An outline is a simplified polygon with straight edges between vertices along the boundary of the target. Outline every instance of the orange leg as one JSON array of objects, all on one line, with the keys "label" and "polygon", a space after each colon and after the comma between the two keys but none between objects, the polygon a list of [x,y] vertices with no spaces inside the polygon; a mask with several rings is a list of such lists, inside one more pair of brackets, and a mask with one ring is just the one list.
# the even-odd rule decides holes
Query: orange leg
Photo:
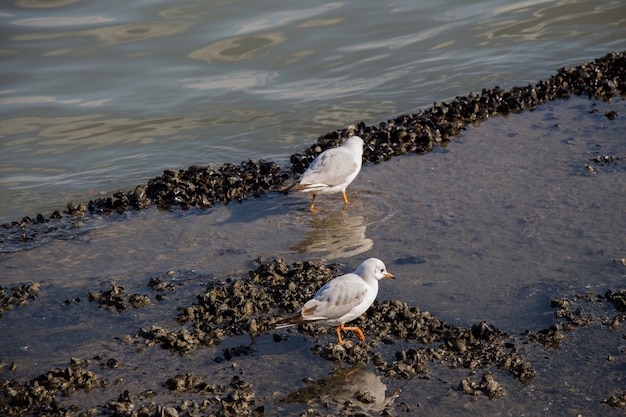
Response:
[{"label": "orange leg", "polygon": [[346,205],[350,204],[350,202],[349,202],[345,191],[346,190],[342,191],[343,197],[343,199]]},{"label": "orange leg", "polygon": [[355,332],[357,335],[360,341],[364,342],[365,341],[365,337],[364,334],[360,328],[355,326],[356,327],[345,327],[345,326],[342,322],[341,329],[345,331],[349,330]]},{"label": "orange leg", "polygon": [[312,197],[312,201],[309,209],[311,213],[316,213],[320,210],[315,209],[314,204],[316,196],[313,192]]},{"label": "orange leg", "polygon": [[363,342],[365,341],[365,337],[362,331],[359,327],[346,327],[344,323],[343,323],[339,326],[337,326],[336,331],[338,336],[338,340],[340,344],[344,344],[346,342],[342,339],[341,335],[341,331],[347,331],[349,330],[355,332],[360,341]]},{"label": "orange leg", "polygon": [[341,329],[343,325],[343,323],[341,326],[337,326],[336,330],[338,338],[338,342],[343,345],[346,342],[342,339],[341,334]]}]

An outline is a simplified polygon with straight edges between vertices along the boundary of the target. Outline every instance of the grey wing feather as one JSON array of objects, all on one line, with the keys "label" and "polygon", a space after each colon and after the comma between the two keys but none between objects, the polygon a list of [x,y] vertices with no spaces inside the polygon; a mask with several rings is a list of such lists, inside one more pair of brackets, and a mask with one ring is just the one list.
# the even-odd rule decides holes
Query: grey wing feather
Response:
[{"label": "grey wing feather", "polygon": [[342,148],[335,148],[327,151],[314,160],[300,180],[300,184],[324,184],[333,186],[342,184],[350,174],[354,173],[358,166],[351,155]]},{"label": "grey wing feather", "polygon": [[[333,319],[341,317],[350,312],[356,306],[360,304],[369,288],[357,276],[358,280],[342,279],[335,279],[331,281],[318,290],[313,299],[307,302],[303,309],[303,317],[308,320],[313,319]],[[315,307],[308,318],[306,315],[306,310]]]}]

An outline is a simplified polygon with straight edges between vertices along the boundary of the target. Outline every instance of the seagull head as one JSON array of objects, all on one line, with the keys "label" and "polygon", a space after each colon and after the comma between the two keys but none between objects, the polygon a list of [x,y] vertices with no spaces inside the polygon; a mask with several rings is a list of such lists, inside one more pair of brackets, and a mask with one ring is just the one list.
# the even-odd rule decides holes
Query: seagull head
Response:
[{"label": "seagull head", "polygon": [[395,278],[394,275],[388,272],[384,263],[380,260],[376,258],[369,258],[359,265],[359,266],[355,272],[358,275],[364,278],[374,278],[377,280],[384,278]]}]

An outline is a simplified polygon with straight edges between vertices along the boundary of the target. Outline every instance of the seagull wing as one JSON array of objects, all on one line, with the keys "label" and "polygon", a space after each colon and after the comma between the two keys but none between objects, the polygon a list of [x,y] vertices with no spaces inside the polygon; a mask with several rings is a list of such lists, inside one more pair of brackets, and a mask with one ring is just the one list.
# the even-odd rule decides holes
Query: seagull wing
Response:
[{"label": "seagull wing", "polygon": [[305,185],[313,185],[322,184],[330,186],[334,186],[343,184],[349,176],[358,170],[358,164],[355,160],[355,158],[350,152],[343,148],[334,148],[326,151],[318,156],[311,164],[300,179],[300,184]]},{"label": "seagull wing", "polygon": [[369,288],[362,279],[361,277],[355,274],[348,274],[332,280],[318,290],[314,297],[304,305],[301,312],[302,318],[306,321],[328,320],[337,319],[347,314],[357,306],[362,303]]}]

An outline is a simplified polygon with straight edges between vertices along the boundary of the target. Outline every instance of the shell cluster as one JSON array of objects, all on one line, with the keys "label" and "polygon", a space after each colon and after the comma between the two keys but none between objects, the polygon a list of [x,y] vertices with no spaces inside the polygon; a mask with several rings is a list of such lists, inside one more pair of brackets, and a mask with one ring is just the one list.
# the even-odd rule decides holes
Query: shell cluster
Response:
[{"label": "shell cluster", "polygon": [[96,302],[103,308],[114,308],[119,312],[123,311],[129,307],[129,305],[135,308],[139,308],[144,306],[150,304],[150,300],[147,296],[139,294],[130,294],[126,295],[122,286],[117,284],[113,284],[110,290],[102,292],[90,292],[88,298],[89,301]]},{"label": "shell cluster", "polygon": [[463,379],[460,385],[460,389],[464,394],[474,396],[484,395],[491,399],[501,397],[505,395],[505,392],[501,385],[496,381],[491,373],[485,371],[480,381],[475,381],[470,378]]},{"label": "shell cluster", "polygon": [[413,347],[396,351],[393,359],[385,361],[379,353],[369,350],[369,344],[365,346],[358,344],[346,346],[331,344],[314,348],[315,352],[328,359],[352,363],[373,363],[379,371],[389,378],[411,379],[427,371],[428,363],[447,363],[451,368],[463,367],[473,371],[494,365],[506,371],[513,377],[525,383],[529,383],[536,374],[531,364],[525,360],[517,348],[515,338],[483,322],[468,328],[452,325],[438,319],[427,312],[422,312],[416,307],[411,307],[397,299],[374,304],[361,318],[354,321],[368,336],[372,335],[386,344],[409,342]]},{"label": "shell cluster", "polygon": [[91,362],[73,358],[69,367],[52,369],[22,384],[12,380],[0,381],[0,396],[3,400],[0,407],[4,415],[23,415],[38,410],[40,414],[55,416],[65,415],[64,410],[58,400],[57,395],[70,396],[80,389],[86,391],[108,385],[108,381],[100,379],[94,372],[87,370]]},{"label": "shell cluster", "polygon": [[[281,258],[260,266],[243,279],[224,281],[213,281],[209,283],[206,292],[197,295],[197,302],[190,306],[181,308],[177,320],[180,324],[193,323],[188,337],[192,340],[182,344],[183,348],[178,350],[186,351],[188,346],[219,344],[225,337],[247,333],[254,337],[272,329],[275,319],[270,313],[279,312],[294,313],[301,305],[302,301],[312,296],[321,285],[332,277],[335,266],[322,266],[309,262],[297,262],[289,266]],[[139,334],[149,340],[164,340],[151,336],[155,329],[145,329]],[[165,347],[173,346],[170,339],[180,339],[183,330],[174,332],[175,336],[170,336],[165,345],[157,341]]]},{"label": "shell cluster", "polygon": [[193,166],[185,170],[165,170],[163,175],[154,178],[145,185],[139,185],[131,192],[117,192],[113,196],[90,201],[88,206],[89,211],[99,213],[122,212],[129,208],[140,209],[155,205],[164,208],[178,206],[183,209],[196,208],[209,208],[217,204],[227,204],[232,201],[241,202],[249,197],[257,197],[270,189],[278,187],[284,182],[287,175],[282,172],[281,167],[272,162],[249,160],[238,165],[227,163],[216,169],[206,166]]},{"label": "shell cluster", "polygon": [[[560,68],[555,75],[534,85],[515,87],[509,90],[498,87],[483,90],[479,93],[471,93],[466,96],[459,96],[449,102],[436,103],[430,108],[411,114],[405,114],[381,123],[376,126],[367,126],[363,122],[324,135],[303,153],[293,155],[291,159],[295,172],[302,172],[317,154],[328,148],[337,146],[345,138],[354,134],[360,136],[365,142],[364,161],[377,163],[386,160],[396,155],[401,155],[413,152],[422,153],[432,150],[435,146],[449,141],[458,136],[467,125],[479,123],[491,117],[532,110],[550,100],[568,98],[571,94],[592,97],[601,100],[609,100],[614,97],[626,95],[626,52],[613,53],[573,68]],[[611,114],[606,117],[610,119],[616,115]]]},{"label": "shell cluster", "polygon": [[2,317],[2,312],[11,310],[17,306],[26,306],[29,299],[34,300],[39,296],[40,284],[38,281],[33,283],[12,286],[10,289],[6,289],[0,286],[0,317]]},{"label": "shell cluster", "polygon": [[[235,375],[227,385],[209,383],[191,373],[175,376],[165,381],[164,386],[175,395],[194,393],[202,394],[206,399],[200,402],[185,400],[175,407],[170,405],[163,406],[148,400],[154,393],[149,390],[135,396],[127,390],[122,391],[117,398],[109,401],[100,409],[93,408],[82,412],[81,416],[109,415],[123,417],[151,417],[156,416],[177,417],[181,415],[198,415],[232,417],[262,415],[263,407],[255,407],[255,394],[250,384]],[[68,397],[81,390],[86,392],[112,385],[108,380],[89,370],[92,361],[72,358],[70,366],[65,368],[56,368],[40,375],[22,384],[12,380],[0,382],[0,395],[3,399],[0,409],[4,415],[23,415],[28,414],[54,416],[78,415],[78,407],[70,411],[62,406],[58,396]],[[111,367],[104,363],[101,368]]]}]

